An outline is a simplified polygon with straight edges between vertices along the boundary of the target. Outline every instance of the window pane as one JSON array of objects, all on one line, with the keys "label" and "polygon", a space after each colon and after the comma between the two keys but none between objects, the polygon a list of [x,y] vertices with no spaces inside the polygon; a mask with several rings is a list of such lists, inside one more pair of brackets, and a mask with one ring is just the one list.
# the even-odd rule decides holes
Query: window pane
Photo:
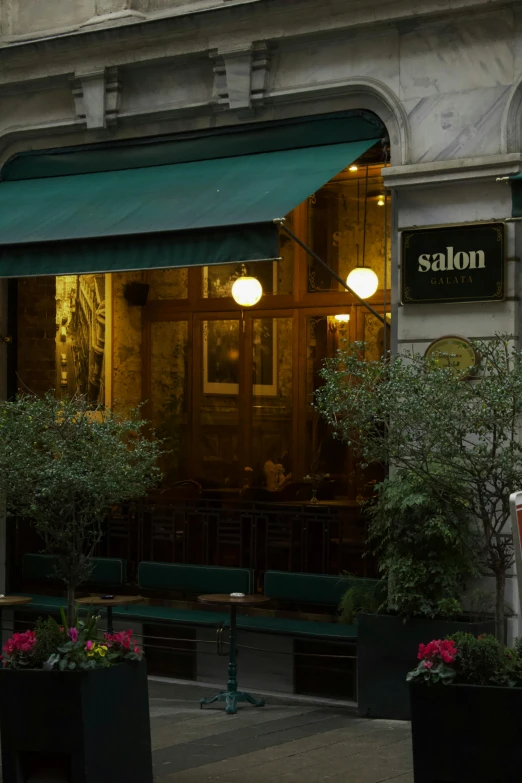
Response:
[{"label": "window pane", "polygon": [[253,412],[252,457],[252,483],[257,486],[266,486],[270,489],[277,489],[283,482],[291,480],[292,466],[291,460],[292,438],[292,383],[293,367],[292,344],[292,318],[261,318],[253,320]]},{"label": "window pane", "polygon": [[[391,288],[391,250],[390,234],[391,212],[390,199],[383,200],[384,188],[381,173],[382,165],[368,166],[368,179],[366,179],[366,167],[359,167],[357,171],[346,169],[335,177],[308,200],[308,241],[313,250],[344,280],[355,267],[364,265],[372,269],[379,278],[378,290],[385,288],[384,261],[386,243],[387,259],[386,287]],[[313,293],[345,290],[321,265],[309,258],[308,267],[308,290]],[[385,221],[387,230],[385,244]]]},{"label": "window pane", "polygon": [[200,462],[198,479],[208,487],[238,487],[240,479],[239,474],[239,380],[240,332],[238,320],[210,320],[202,323],[202,370],[203,400],[200,418],[201,424]]},{"label": "window pane", "polygon": [[306,458],[305,469],[311,474],[330,473],[330,480],[335,482],[331,494],[342,496],[349,495],[350,463],[348,450],[342,442],[334,438],[326,422],[313,408],[314,393],[323,383],[319,373],[326,358],[333,356],[338,347],[342,347],[343,341],[350,338],[350,323],[336,323],[334,316],[313,316],[307,318],[306,332],[307,344],[306,388],[307,394],[306,433]]},{"label": "window pane", "polygon": [[151,322],[151,383],[152,423],[159,436],[167,439],[165,446],[168,452],[162,457],[161,468],[164,473],[163,484],[168,485],[177,480],[188,477],[187,452],[187,365],[188,325],[186,321]]},{"label": "window pane", "polygon": [[[204,298],[220,298],[231,297],[232,286],[237,278],[245,275],[256,277],[261,283],[263,287],[263,293],[268,295],[277,294],[281,295],[291,293],[293,288],[293,278],[295,243],[280,229],[279,236],[279,249],[280,261],[264,261],[215,265],[203,268],[202,275],[202,294]],[[286,217],[286,222],[292,230],[294,222],[294,212]]]}]

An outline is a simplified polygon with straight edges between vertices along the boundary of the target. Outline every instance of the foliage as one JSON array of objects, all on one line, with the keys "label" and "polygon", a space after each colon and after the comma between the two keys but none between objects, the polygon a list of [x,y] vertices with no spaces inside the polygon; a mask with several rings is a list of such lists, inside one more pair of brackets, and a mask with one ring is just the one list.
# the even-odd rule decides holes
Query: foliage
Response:
[{"label": "foliage", "polygon": [[386,601],[387,595],[387,587],[385,582],[374,580],[359,579],[354,577],[352,584],[344,594],[339,604],[340,622],[352,624],[357,614],[362,612],[367,613],[376,613],[382,608]]},{"label": "foliage", "polygon": [[522,485],[522,444],[519,438],[518,428],[522,410],[522,351],[513,347],[513,338],[508,335],[498,335],[490,341],[477,341],[473,344],[482,358],[478,371],[472,379],[466,378],[458,369],[452,356],[440,354],[428,358],[414,351],[378,361],[365,360],[363,344],[357,342],[328,361],[321,373],[325,382],[316,394],[316,405],[338,436],[350,444],[361,456],[363,462],[384,462],[415,474],[438,491],[442,491],[456,503],[464,504],[479,523],[486,565],[496,580],[496,634],[500,641],[504,634],[504,605],[506,573],[513,563],[513,548],[509,525],[509,494]]},{"label": "foliage", "polygon": [[63,625],[59,626],[54,619],[40,620],[37,624],[35,630],[13,635],[3,647],[3,664],[4,668],[36,668],[66,670],[88,670],[96,668],[105,668],[124,661],[140,661],[143,656],[142,651],[133,639],[131,630],[112,634],[99,635],[96,627],[97,619],[96,615],[88,616],[86,622],[78,622],[77,626],[68,627],[63,614]]},{"label": "foliage", "polygon": [[458,632],[451,637],[457,646],[458,650],[458,665],[459,681],[464,683],[482,685],[492,684],[497,676],[503,671],[505,664],[505,658],[504,653],[497,639],[493,636],[485,634],[477,637],[470,633]]},{"label": "foliage", "polygon": [[39,618],[36,624],[35,631],[36,644],[33,651],[34,659],[34,665],[38,667],[43,667],[44,663],[54,654],[58,646],[62,640],[62,633],[58,624],[53,618],[49,617],[45,619]]},{"label": "foliage", "polygon": [[444,488],[451,478],[445,476],[441,487],[428,483],[412,471],[398,470],[377,488],[377,502],[371,507],[370,540],[379,558],[379,569],[388,577],[389,605],[402,616],[445,617],[461,613],[460,596],[468,581],[479,574],[478,550],[475,533],[468,507],[459,497],[458,487],[454,487],[451,494]]},{"label": "foliage", "polygon": [[148,487],[156,483],[159,477],[157,462],[160,452],[160,443],[144,434],[145,422],[139,419],[139,410],[132,411],[126,419],[108,409],[92,407],[87,398],[82,395],[56,400],[51,392],[42,398],[31,395],[20,395],[14,401],[0,402],[0,489],[5,494],[9,511],[30,518],[44,541],[46,551],[56,555],[58,575],[67,583],[69,623],[74,615],[74,589],[89,576],[91,570],[90,559],[102,536],[102,524],[109,506],[143,495]]},{"label": "foliage", "polygon": [[406,676],[409,682],[425,683],[429,685],[457,683],[485,686],[522,687],[522,640],[517,640],[513,649],[505,649],[494,636],[485,634],[476,637],[469,633],[459,632],[444,641],[432,641],[427,645],[421,644],[418,653],[419,665]]}]

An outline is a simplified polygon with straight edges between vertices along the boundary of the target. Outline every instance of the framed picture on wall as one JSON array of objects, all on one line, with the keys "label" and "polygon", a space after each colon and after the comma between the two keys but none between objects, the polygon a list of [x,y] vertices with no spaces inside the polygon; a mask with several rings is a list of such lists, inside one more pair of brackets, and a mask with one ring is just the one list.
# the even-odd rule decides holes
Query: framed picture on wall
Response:
[{"label": "framed picture on wall", "polygon": [[[211,320],[202,322],[203,336],[203,392],[207,395],[239,395],[240,357],[240,320],[228,320]],[[277,364],[277,320],[269,318],[253,319],[253,395],[258,396],[276,396],[278,392]]]}]

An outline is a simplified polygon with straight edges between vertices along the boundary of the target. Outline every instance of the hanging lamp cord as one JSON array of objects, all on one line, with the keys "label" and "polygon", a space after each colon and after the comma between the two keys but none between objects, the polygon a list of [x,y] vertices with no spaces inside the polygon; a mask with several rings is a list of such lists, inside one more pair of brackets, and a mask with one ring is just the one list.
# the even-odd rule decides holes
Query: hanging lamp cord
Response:
[{"label": "hanging lamp cord", "polygon": [[365,187],[364,217],[363,230],[363,237],[362,260],[362,267],[365,268],[365,259],[366,237],[367,209],[368,195],[368,170],[369,168],[367,164],[366,168]]}]

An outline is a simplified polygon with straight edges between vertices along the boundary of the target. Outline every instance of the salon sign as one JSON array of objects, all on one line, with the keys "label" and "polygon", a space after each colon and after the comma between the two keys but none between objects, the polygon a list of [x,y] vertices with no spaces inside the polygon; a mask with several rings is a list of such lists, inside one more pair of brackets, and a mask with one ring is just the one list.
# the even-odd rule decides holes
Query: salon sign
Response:
[{"label": "salon sign", "polygon": [[402,301],[403,305],[430,303],[500,301],[504,299],[505,293],[504,223],[482,223],[478,224],[407,230],[402,232],[402,252],[401,265]]}]

